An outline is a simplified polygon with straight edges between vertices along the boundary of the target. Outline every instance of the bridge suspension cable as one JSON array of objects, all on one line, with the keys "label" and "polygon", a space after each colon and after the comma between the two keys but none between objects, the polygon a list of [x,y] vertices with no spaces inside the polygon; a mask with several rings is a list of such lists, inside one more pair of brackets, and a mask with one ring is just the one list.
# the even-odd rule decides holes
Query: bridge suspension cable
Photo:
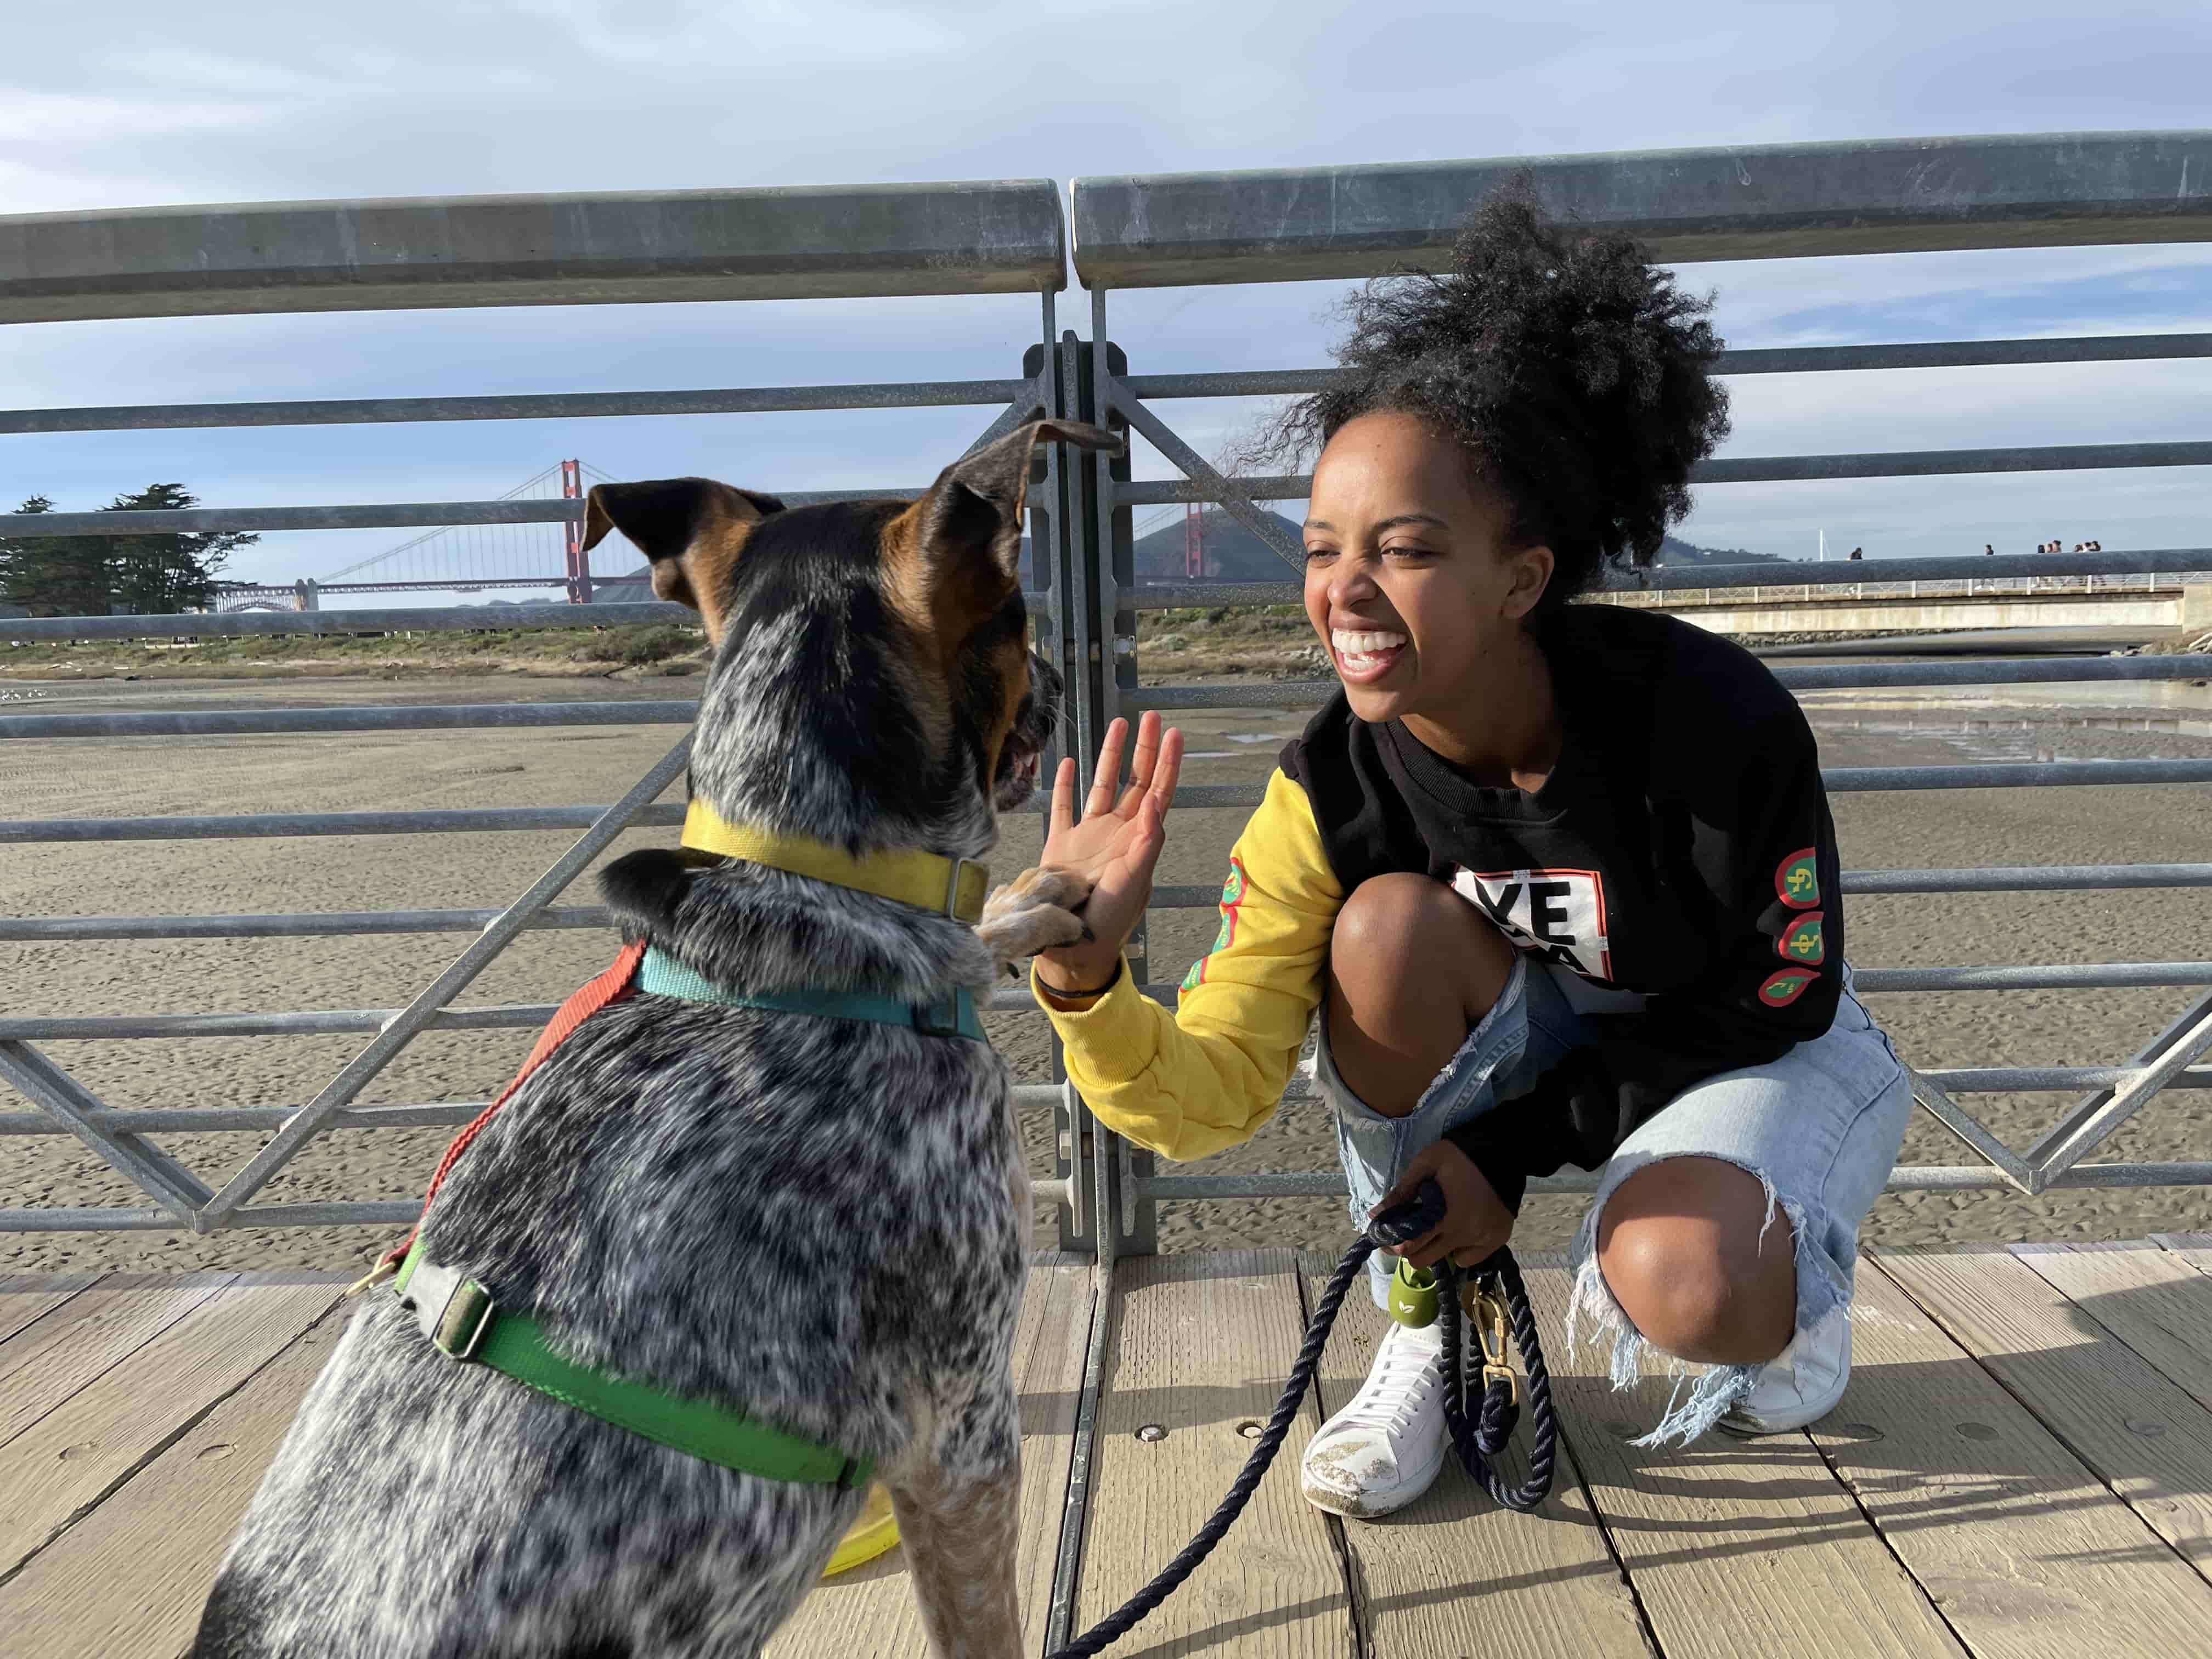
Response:
[{"label": "bridge suspension cable", "polygon": [[[430,531],[332,572],[320,580],[325,583],[479,582],[495,586],[503,580],[542,585],[562,578],[564,569],[564,526],[557,524],[447,526]],[[557,498],[562,494],[562,465],[556,462],[503,493],[496,499]],[[608,474],[580,461],[578,470],[594,482],[611,482]]]}]

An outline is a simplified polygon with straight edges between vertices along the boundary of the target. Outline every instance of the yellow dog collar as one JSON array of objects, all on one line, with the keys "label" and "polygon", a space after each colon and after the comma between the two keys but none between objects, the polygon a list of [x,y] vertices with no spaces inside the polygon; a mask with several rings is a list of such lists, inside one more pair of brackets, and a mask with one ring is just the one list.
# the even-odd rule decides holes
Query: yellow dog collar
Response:
[{"label": "yellow dog collar", "polygon": [[858,858],[813,839],[733,824],[720,817],[705,802],[695,799],[688,807],[681,844],[687,848],[759,864],[897,901],[973,925],[980,919],[989,882],[988,866],[971,860],[952,858],[917,849],[880,852]]}]

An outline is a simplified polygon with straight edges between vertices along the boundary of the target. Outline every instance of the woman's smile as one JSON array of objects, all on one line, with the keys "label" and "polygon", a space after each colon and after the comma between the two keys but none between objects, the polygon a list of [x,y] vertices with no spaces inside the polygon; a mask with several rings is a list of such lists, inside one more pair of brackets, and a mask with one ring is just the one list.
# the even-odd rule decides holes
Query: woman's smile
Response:
[{"label": "woman's smile", "polygon": [[1404,632],[1368,625],[1333,625],[1329,640],[1337,672],[1348,683],[1370,685],[1383,678],[1395,667],[1409,649],[1410,641]]}]

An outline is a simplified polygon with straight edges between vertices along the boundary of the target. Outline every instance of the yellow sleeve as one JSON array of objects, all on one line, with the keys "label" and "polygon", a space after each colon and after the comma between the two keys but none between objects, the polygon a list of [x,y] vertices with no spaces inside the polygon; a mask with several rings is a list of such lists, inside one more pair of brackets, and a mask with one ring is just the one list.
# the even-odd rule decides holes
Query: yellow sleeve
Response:
[{"label": "yellow sleeve", "polygon": [[1077,1012],[1056,1008],[1038,991],[1032,963],[1031,988],[1064,1043],[1066,1071],[1096,1116],[1118,1133],[1174,1161],[1196,1159],[1249,1139],[1273,1113],[1290,1076],[1324,984],[1324,963],[1343,894],[1324,853],[1310,805],[1303,789],[1279,769],[1231,851],[1216,942],[1185,977],[1174,1014],[1136,989],[1126,958],[1113,988]]}]

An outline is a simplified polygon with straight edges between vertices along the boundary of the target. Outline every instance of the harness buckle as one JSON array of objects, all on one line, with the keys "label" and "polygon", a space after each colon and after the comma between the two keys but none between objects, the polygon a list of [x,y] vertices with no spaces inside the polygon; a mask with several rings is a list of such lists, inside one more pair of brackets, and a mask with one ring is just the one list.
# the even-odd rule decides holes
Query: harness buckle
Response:
[{"label": "harness buckle", "polygon": [[459,1363],[472,1359],[496,1316],[496,1302],[481,1284],[472,1279],[462,1279],[454,1285],[436,1320],[429,1338],[436,1350]]}]

